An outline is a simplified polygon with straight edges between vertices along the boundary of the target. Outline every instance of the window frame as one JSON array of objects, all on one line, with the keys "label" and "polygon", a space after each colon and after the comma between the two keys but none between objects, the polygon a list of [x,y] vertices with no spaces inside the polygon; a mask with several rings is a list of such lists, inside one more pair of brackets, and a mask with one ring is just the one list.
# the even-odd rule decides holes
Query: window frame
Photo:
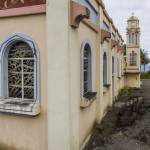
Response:
[{"label": "window frame", "polygon": [[[107,53],[105,50],[103,53],[103,86],[107,86],[108,82],[108,59],[107,56],[108,58]],[[106,59],[105,60],[105,64],[104,61],[104,55]],[[105,73],[106,73],[106,74],[105,75]]]},{"label": "window frame", "polygon": [[137,45],[138,43],[138,36],[136,32],[131,32],[129,35],[129,43],[133,45]]},{"label": "window frame", "polygon": [[[34,116],[40,113],[40,59],[39,50],[37,45],[30,37],[20,33],[16,33],[16,34],[11,35],[7,38],[4,41],[0,46],[0,58],[1,62],[0,69],[0,87],[1,85],[0,94],[0,101],[4,100],[4,106],[6,106],[5,101],[17,101],[20,99],[18,98],[9,98],[8,95],[8,56],[9,49],[13,44],[21,41],[22,42],[26,43],[31,49],[33,53],[34,57],[34,99],[32,103],[32,106],[33,110],[28,111],[24,110],[23,112],[22,109],[23,109],[20,105],[19,107],[14,105],[13,104],[12,110],[5,110],[1,104],[0,107],[0,112],[9,112],[17,114],[21,114],[30,115]],[[16,110],[16,107],[18,107],[18,110]],[[24,101],[25,103],[25,98],[22,102]],[[29,110],[29,108],[25,108],[27,109]]]},{"label": "window frame", "polygon": [[90,55],[90,68],[88,72],[88,78],[87,76],[88,80],[87,78],[88,85],[88,89],[91,93],[93,91],[93,87],[92,83],[93,85],[92,76],[93,76],[92,74],[93,70],[92,72],[93,66],[93,58],[92,60],[93,56],[92,51],[92,46],[90,41],[89,40],[85,40],[82,44],[81,46],[80,63],[80,80],[81,78],[80,87],[80,93],[81,97],[84,97],[84,50],[87,45],[88,45],[91,55],[90,53],[91,57]]},{"label": "window frame", "polygon": [[130,54],[130,65],[133,66],[137,66],[137,52],[136,54],[133,50]]}]

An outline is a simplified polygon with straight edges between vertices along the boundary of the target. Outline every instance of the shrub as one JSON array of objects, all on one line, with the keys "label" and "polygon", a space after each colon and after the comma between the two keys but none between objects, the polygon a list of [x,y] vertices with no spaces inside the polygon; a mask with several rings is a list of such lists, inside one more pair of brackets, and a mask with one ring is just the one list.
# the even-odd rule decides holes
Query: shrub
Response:
[{"label": "shrub", "polygon": [[141,73],[141,79],[150,79],[150,70],[149,72]]},{"label": "shrub", "polygon": [[127,96],[129,95],[129,87],[127,86],[125,86],[123,90],[124,95]]}]

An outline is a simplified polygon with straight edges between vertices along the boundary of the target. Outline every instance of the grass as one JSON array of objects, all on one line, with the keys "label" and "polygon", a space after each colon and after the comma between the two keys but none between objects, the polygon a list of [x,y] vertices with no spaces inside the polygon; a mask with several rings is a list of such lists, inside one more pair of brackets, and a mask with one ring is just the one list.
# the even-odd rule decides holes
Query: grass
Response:
[{"label": "grass", "polygon": [[141,73],[141,79],[150,79],[150,70],[149,72]]}]

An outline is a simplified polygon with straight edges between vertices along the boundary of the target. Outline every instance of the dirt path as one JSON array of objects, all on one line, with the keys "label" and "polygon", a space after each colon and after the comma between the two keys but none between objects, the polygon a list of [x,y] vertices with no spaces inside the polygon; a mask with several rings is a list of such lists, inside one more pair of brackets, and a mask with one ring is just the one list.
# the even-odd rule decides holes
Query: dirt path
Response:
[{"label": "dirt path", "polygon": [[[106,116],[104,118],[101,124],[96,126],[89,142],[85,148],[85,150],[150,150],[150,80],[144,80],[141,89],[135,89],[130,91],[131,95],[127,97],[123,96],[120,96],[119,100],[115,105],[112,110],[110,110]],[[126,106],[122,106],[122,101],[124,101]],[[143,97],[143,99],[140,98]]]}]

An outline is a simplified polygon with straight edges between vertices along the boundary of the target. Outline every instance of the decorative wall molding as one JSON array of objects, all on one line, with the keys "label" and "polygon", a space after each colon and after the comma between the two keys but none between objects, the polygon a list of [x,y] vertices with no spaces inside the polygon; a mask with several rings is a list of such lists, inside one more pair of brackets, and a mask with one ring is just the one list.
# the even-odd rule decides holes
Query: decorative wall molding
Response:
[{"label": "decorative wall molding", "polygon": [[89,27],[90,28],[97,33],[99,32],[99,27],[92,23],[91,21],[87,19],[83,19],[83,23]]},{"label": "decorative wall molding", "polygon": [[71,1],[70,4],[71,4],[70,9],[70,17],[71,17],[70,21],[71,19],[70,23],[73,28],[78,28],[81,21],[85,18],[87,18],[88,20],[90,13],[90,11],[88,10],[89,9],[81,5],[80,4],[73,1]]},{"label": "decorative wall molding", "polygon": [[46,0],[0,0],[0,10],[2,10],[14,8],[24,7],[36,5],[46,4]]},{"label": "decorative wall molding", "polygon": [[124,51],[125,50],[124,45],[118,45],[118,51]]},{"label": "decorative wall molding", "polygon": [[116,40],[115,40],[111,39],[111,49],[112,49],[119,44],[118,43]]},{"label": "decorative wall molding", "polygon": [[96,0],[97,3],[104,9],[105,9],[105,6],[102,0]]},{"label": "decorative wall molding", "polygon": [[103,29],[101,29],[101,44],[106,40],[111,38],[111,33],[110,32]]},{"label": "decorative wall molding", "polygon": [[25,7],[21,7],[9,9],[0,10],[0,18],[5,17],[15,16],[28,15],[34,14],[45,13],[46,11],[46,4],[40,4],[42,5],[37,5]]}]

